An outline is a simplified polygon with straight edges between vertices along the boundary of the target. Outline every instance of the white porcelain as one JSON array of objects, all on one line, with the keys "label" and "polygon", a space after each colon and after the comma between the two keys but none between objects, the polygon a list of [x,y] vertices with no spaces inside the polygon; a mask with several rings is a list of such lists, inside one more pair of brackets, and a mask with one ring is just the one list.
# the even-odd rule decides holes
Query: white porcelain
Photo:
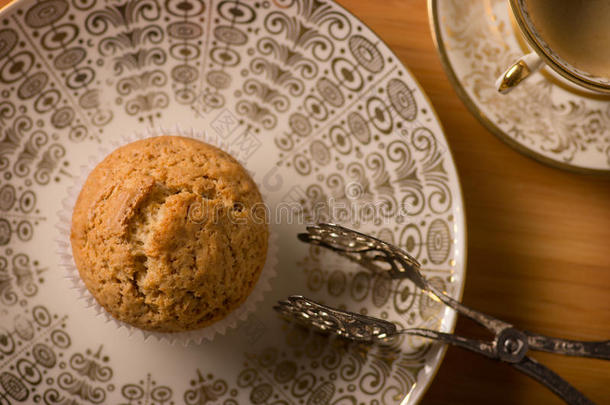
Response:
[{"label": "white porcelain", "polygon": [[[465,221],[458,177],[438,118],[418,83],[387,46],[360,21],[335,3],[299,0],[245,2],[132,0],[128,3],[90,0],[18,1],[2,11],[0,30],[0,299],[0,398],[36,403],[221,404],[305,404],[416,403],[423,395],[442,359],[445,347],[408,337],[390,348],[362,347],[307,332],[278,318],[271,305],[293,293],[394,321],[403,326],[423,326],[452,331],[456,314],[414,289],[410,282],[391,283],[333,255],[303,244],[295,237],[311,221],[332,220],[401,245],[422,262],[426,276],[459,299],[465,276]],[[154,127],[176,127],[205,132],[207,140],[231,152],[254,176],[274,215],[271,227],[278,234],[277,276],[247,319],[209,341],[185,347],[130,334],[86,307],[70,284],[55,245],[61,205],[80,170],[101,147],[110,150],[124,137]],[[282,207],[298,211],[288,220]]]}]

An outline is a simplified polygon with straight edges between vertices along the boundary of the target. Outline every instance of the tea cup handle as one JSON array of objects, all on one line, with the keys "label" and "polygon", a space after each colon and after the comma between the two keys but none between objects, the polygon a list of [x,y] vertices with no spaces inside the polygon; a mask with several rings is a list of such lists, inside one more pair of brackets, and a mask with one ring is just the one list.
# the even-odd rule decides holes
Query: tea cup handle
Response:
[{"label": "tea cup handle", "polygon": [[497,80],[495,84],[498,91],[503,94],[506,94],[516,87],[520,83],[532,74],[536,72],[543,64],[543,62],[536,52],[532,52],[521,57],[508,68]]}]

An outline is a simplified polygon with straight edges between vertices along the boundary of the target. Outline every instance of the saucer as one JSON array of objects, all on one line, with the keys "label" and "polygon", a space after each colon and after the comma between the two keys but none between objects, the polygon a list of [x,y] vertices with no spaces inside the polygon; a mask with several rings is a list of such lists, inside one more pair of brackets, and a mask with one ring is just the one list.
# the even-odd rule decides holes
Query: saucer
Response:
[{"label": "saucer", "polygon": [[522,153],[552,166],[576,172],[610,174],[610,96],[596,94],[577,88],[558,78],[551,69],[543,68],[508,94],[503,95],[496,91],[495,80],[508,66],[525,53],[529,52],[520,34],[515,32],[507,2],[503,0],[467,1],[445,1],[429,0],[428,4],[432,31],[443,66],[455,90],[471,112],[495,135]]}]

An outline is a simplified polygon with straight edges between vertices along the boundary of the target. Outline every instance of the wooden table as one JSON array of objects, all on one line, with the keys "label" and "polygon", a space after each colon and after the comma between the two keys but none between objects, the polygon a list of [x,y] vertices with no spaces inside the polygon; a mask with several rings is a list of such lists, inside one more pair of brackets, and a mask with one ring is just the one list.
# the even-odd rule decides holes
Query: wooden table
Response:
[{"label": "wooden table", "polygon": [[[411,70],[429,96],[444,126],[459,171],[466,207],[468,239],[468,259],[464,303],[526,328],[549,335],[578,339],[610,339],[610,179],[569,173],[545,166],[514,151],[489,132],[472,116],[459,99],[444,74],[431,37],[425,0],[338,0],[380,35]],[[439,371],[422,404],[562,404],[549,391],[510,367],[459,349],[449,348]],[[599,404],[610,404],[610,363],[599,361],[536,353],[536,358],[556,371]],[[456,332],[482,338],[478,326],[460,319]],[[11,0],[0,0],[1,7]]]},{"label": "wooden table", "polygon": [[[430,98],[442,122],[459,172],[466,208],[468,243],[468,255],[464,303],[513,323],[519,327],[549,335],[577,339],[610,339],[610,179],[570,173],[546,166],[516,152],[485,129],[460,101],[445,75],[432,40],[425,0],[338,0],[341,4],[360,18],[376,32],[411,70]],[[422,404],[562,404],[560,400],[537,383],[506,365],[494,362],[460,349],[450,348]],[[535,353],[536,358],[557,372],[599,404],[610,404],[610,362]],[[459,320],[456,333],[484,338],[478,326],[466,320]]]}]

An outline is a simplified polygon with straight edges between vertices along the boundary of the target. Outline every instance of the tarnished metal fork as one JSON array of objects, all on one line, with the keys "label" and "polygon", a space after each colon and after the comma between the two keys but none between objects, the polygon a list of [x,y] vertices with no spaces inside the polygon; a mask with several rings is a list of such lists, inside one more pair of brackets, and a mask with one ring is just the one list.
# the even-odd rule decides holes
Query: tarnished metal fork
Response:
[{"label": "tarnished metal fork", "polygon": [[466,338],[453,334],[420,328],[398,329],[395,324],[384,320],[326,306],[301,296],[291,296],[279,302],[274,308],[283,315],[320,331],[334,334],[350,340],[367,343],[387,343],[389,339],[401,334],[415,335],[464,348],[490,358],[506,362],[544,385],[569,404],[593,404],[590,400],[551,370],[525,354],[529,351],[544,351],[559,354],[610,360],[610,341],[587,342],[555,338],[517,329],[512,324],[467,307],[427,282],[421,272],[419,262],[403,250],[376,238],[335,224],[319,224],[307,228],[307,233],[298,234],[299,240],[330,249],[376,273],[385,272],[393,279],[409,279],[421,290],[433,296],[459,313],[472,319],[493,333],[494,339],[487,341]]}]

